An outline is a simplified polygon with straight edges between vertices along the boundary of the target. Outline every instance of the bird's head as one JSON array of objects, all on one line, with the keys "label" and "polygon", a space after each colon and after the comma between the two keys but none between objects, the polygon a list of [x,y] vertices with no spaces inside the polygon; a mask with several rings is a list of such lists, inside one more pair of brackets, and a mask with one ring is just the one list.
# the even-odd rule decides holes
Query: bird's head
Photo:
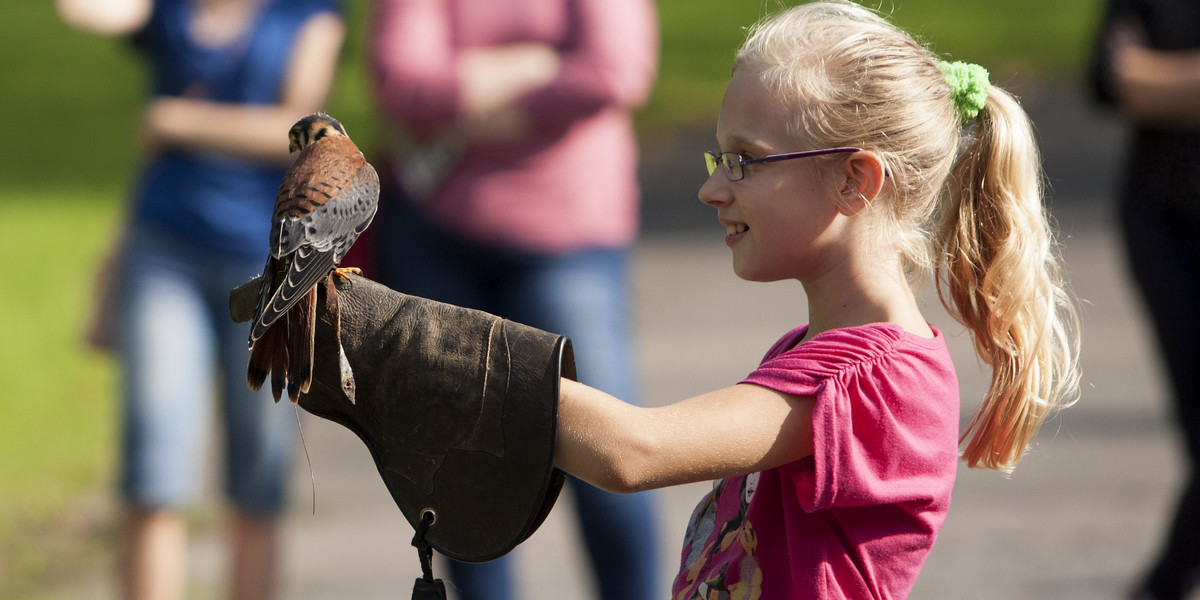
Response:
[{"label": "bird's head", "polygon": [[336,119],[324,113],[313,113],[298,120],[289,131],[289,152],[296,152],[327,136],[347,136],[345,129]]}]

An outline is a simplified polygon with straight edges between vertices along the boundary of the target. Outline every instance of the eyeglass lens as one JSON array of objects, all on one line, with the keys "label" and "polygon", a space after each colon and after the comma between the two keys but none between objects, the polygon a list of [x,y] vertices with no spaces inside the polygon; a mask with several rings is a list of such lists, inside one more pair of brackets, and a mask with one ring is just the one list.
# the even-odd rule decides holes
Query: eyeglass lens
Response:
[{"label": "eyeglass lens", "polygon": [[735,181],[742,178],[742,164],[737,155],[733,153],[723,153],[718,155],[708,150],[704,155],[708,175],[711,176],[715,171],[719,163],[725,169],[725,173],[728,178]]}]

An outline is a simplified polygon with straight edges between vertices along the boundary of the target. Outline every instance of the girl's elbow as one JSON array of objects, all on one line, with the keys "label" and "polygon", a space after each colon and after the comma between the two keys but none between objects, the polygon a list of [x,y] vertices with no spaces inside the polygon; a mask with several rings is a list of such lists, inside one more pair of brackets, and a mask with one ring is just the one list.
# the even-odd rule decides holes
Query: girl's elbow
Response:
[{"label": "girl's elbow", "polygon": [[612,493],[628,494],[655,488],[655,478],[650,467],[652,463],[649,453],[631,450],[629,445],[612,452],[595,449],[576,455],[574,459],[568,459],[560,453],[559,458],[556,462],[558,467],[596,487]]},{"label": "girl's elbow", "polygon": [[608,472],[605,478],[596,486],[609,492],[621,494],[629,494],[648,490],[656,487],[653,483],[646,470],[635,465],[636,461],[626,460],[614,465]]}]

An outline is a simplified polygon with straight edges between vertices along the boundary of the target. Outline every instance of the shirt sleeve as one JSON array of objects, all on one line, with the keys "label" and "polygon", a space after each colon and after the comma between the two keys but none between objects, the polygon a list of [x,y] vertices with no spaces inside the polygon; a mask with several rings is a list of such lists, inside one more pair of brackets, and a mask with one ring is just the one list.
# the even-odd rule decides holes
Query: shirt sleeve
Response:
[{"label": "shirt sleeve", "polygon": [[931,489],[942,489],[948,476],[952,483],[957,451],[958,385],[951,365],[917,354],[896,352],[897,338],[892,331],[865,331],[852,336],[819,338],[767,360],[745,380],[786,393],[815,397],[812,419],[814,455],[779,468],[795,483],[799,502],[805,511],[928,500]]}]

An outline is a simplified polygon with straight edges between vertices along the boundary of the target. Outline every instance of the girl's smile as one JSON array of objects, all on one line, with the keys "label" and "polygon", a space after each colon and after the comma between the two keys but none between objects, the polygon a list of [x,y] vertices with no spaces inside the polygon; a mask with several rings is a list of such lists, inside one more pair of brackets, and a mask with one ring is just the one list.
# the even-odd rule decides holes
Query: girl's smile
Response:
[{"label": "girl's smile", "polygon": [[747,225],[740,223],[725,223],[726,231],[726,237],[725,239],[726,245],[731,247],[741,239],[747,231]]}]

